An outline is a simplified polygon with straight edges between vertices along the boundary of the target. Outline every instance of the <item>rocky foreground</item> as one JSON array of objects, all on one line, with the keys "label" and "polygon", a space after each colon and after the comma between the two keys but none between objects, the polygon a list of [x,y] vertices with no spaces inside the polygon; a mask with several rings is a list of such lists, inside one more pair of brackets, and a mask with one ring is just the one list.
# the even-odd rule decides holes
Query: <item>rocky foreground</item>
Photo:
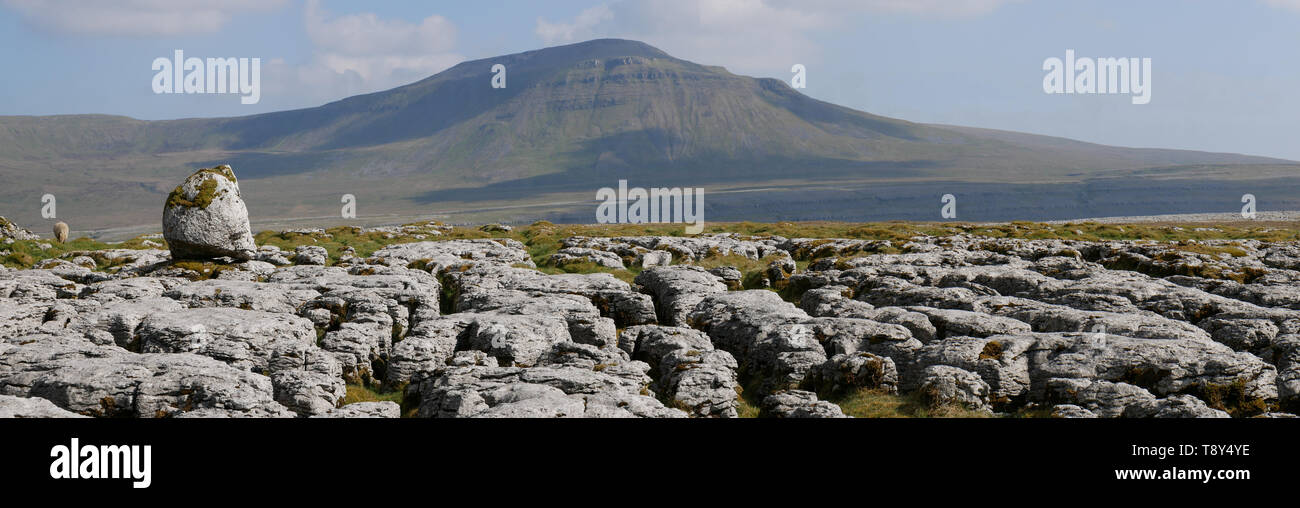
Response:
[{"label": "rocky foreground", "polygon": [[[389,244],[363,257],[306,245],[291,251],[264,245],[247,258],[202,264],[174,262],[165,248],[121,249],[66,254],[28,269],[0,269],[0,416],[207,417],[735,417],[742,413],[778,417],[843,417],[854,393],[894,394],[933,408],[954,407],[972,414],[1074,417],[1178,417],[1285,416],[1300,409],[1300,244],[1252,240],[1172,244],[1151,242],[1006,239],[964,234],[897,241],[736,235],[599,237],[571,236],[541,266],[591,265],[598,273],[544,273],[524,243],[508,238],[438,240],[436,228],[412,242]],[[397,400],[342,403],[359,387]],[[719,265],[717,259],[745,261],[759,269]]]}]

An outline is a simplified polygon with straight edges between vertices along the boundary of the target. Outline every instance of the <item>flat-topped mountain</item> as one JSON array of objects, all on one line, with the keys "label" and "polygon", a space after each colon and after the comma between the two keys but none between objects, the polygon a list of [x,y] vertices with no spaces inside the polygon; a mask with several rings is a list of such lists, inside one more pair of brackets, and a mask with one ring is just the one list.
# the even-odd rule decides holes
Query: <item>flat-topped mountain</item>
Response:
[{"label": "flat-topped mountain", "polygon": [[[781,189],[760,219],[848,218],[816,206],[823,201],[797,192],[803,186],[852,183],[961,181],[985,184],[1076,184],[1094,179],[1174,177],[1233,178],[1295,175],[1298,167],[1289,161],[1232,154],[1113,147],[1020,133],[921,124],[869,114],[814,99],[778,80],[753,78],[683,60],[636,41],[603,39],[462,63],[418,82],[381,92],[352,97],[313,108],[238,117],[152,121],[101,115],[0,118],[0,198],[0,211],[37,230],[39,208],[27,204],[46,192],[63,198],[61,211],[76,228],[91,229],[154,223],[172,182],[198,168],[228,162],[246,179],[252,220],[337,217],[340,194],[356,194],[362,216],[482,212],[493,207],[551,203],[511,213],[505,220],[590,214],[574,201],[590,199],[596,189],[626,178],[634,185],[703,186],[714,192],[752,187]],[[715,218],[747,219],[745,208],[719,198],[710,213]],[[925,218],[919,212],[897,217],[862,208],[856,218]],[[492,88],[493,65],[506,66],[506,88]],[[1124,210],[1126,214],[1221,210],[1158,209]],[[1033,207],[1002,212],[1050,219]]]}]

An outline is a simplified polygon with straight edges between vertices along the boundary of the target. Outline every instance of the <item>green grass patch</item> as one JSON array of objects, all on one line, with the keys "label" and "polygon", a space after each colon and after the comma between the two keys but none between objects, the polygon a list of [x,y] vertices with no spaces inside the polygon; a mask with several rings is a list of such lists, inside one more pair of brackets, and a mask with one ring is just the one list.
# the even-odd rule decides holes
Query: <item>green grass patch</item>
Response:
[{"label": "green grass patch", "polygon": [[379,391],[373,388],[362,385],[350,384],[346,386],[346,394],[343,401],[343,405],[361,402],[374,402],[389,401],[401,404],[404,400],[404,390],[384,391]]},{"label": "green grass patch", "polygon": [[[1267,242],[1300,241],[1300,229],[1291,225],[1253,225],[1247,223],[1207,226],[1192,224],[1103,224],[1088,222],[1061,224],[1018,222],[998,224],[899,222],[856,223],[812,221],[767,223],[745,222],[706,224],[705,233],[736,233],[746,237],[776,235],[793,238],[841,238],[891,241],[896,245],[870,254],[895,253],[901,244],[917,236],[947,237],[963,233],[991,238],[1054,239],[1093,241],[1141,239],[1169,243],[1177,250],[1215,255],[1224,253],[1239,257],[1247,253],[1239,244],[1207,245],[1190,241],[1254,239]],[[516,227],[511,231],[482,231],[476,227],[443,227],[437,222],[410,223],[403,233],[367,231],[349,225],[325,229],[324,234],[263,231],[254,236],[257,245],[273,245],[290,252],[301,245],[318,245],[328,250],[331,265],[335,263],[344,249],[351,247],[359,258],[365,258],[387,245],[424,241],[487,238],[510,238],[523,242],[535,263],[541,265],[558,250],[563,239],[572,236],[608,237],[623,236],[686,236],[682,224],[621,224],[597,225],[556,224],[540,221],[530,225]],[[45,259],[60,257],[68,252],[119,248],[132,249],[149,248],[142,244],[146,239],[162,245],[163,240],[138,237],[119,244],[112,244],[81,238],[62,244],[49,240],[28,240],[0,246],[0,251],[11,251],[0,258],[0,263],[13,268],[29,268]],[[709,256],[694,263],[703,267],[734,266],[752,283],[759,281],[750,274],[761,274],[770,260],[751,260],[738,256]],[[635,270],[619,271],[596,266],[561,267],[562,273],[588,273],[606,271],[625,281],[635,277]],[[1254,275],[1232,273],[1220,278],[1249,278]],[[796,261],[800,269],[806,268],[807,260]],[[47,251],[37,247],[45,242],[52,246]]]},{"label": "green grass patch", "polygon": [[192,273],[186,277],[193,281],[206,280],[216,278],[222,272],[230,270],[239,270],[236,266],[217,263],[209,261],[185,260],[171,261],[169,266],[190,271]]},{"label": "green grass patch", "polygon": [[742,396],[738,401],[737,410],[739,418],[758,418],[760,412],[760,408],[750,402]]},{"label": "green grass patch", "polygon": [[405,386],[392,387],[391,389],[378,389],[369,386],[349,383],[346,387],[346,393],[341,405],[363,402],[378,402],[387,401],[397,403],[401,408],[402,418],[416,417],[418,410],[418,401],[407,401],[405,397]]},{"label": "green grass patch", "polygon": [[1205,383],[1199,386],[1202,398],[1208,407],[1225,411],[1235,417],[1255,416],[1276,409],[1265,400],[1248,395],[1248,390],[1245,378],[1238,378],[1229,383],[1223,384]]},{"label": "green grass patch", "polygon": [[573,262],[565,263],[560,266],[539,266],[537,270],[549,275],[568,273],[580,274],[603,273],[608,273],[621,280],[630,284],[641,271],[639,268],[634,270],[624,269],[616,269],[602,266],[592,262],[582,261],[584,262]]},{"label": "green grass patch", "polygon": [[954,406],[931,407],[923,401],[919,393],[914,392],[909,394],[897,395],[874,389],[860,389],[828,400],[840,406],[841,410],[847,415],[859,418],[989,418],[990,414]]},{"label": "green grass patch", "polygon": [[[1164,242],[1256,239],[1264,241],[1300,240],[1300,230],[1293,228],[1218,226],[1205,231],[1196,231],[1194,226],[1178,227],[1161,225],[1080,223],[1074,224],[1048,224],[1021,222],[998,225],[951,223],[884,222],[876,223],[810,222],[788,222],[768,223],[738,222],[734,223],[713,223],[706,226],[705,233],[737,233],[744,236],[776,235],[790,237],[888,240],[897,244],[918,236],[945,237],[965,233],[993,238],[1046,239],[1056,238],[1091,241],[1150,239]],[[574,236],[605,237],[630,236],[686,236],[680,224],[619,224],[597,225],[561,224],[540,221],[530,225],[516,227],[511,231],[484,232],[475,227],[454,227],[437,231],[434,223],[410,223],[411,231],[399,234],[373,231],[365,232],[360,228],[344,226],[327,229],[324,234],[263,231],[255,236],[258,245],[274,245],[288,251],[302,245],[316,245],[326,248],[334,262],[343,248],[352,247],[358,257],[365,258],[387,245],[424,241],[487,238],[511,238],[523,243],[535,263],[541,266],[560,249],[562,240]],[[706,257],[693,263],[703,267],[734,266],[744,273],[762,272],[770,260],[752,260],[734,255]],[[1239,247],[1187,244],[1179,248],[1244,255]],[[554,273],[589,273],[611,270],[595,265],[566,268]],[[896,253],[896,246],[876,253]],[[801,270],[808,265],[805,261],[797,261]],[[626,276],[610,271],[621,278]]]},{"label": "green grass patch", "polygon": [[1244,257],[1248,255],[1247,251],[1243,249],[1241,245],[1237,244],[1217,245],[1209,245],[1201,243],[1194,243],[1185,240],[1176,242],[1170,246],[1174,249],[1180,251],[1209,255],[1217,257],[1222,254],[1227,254],[1233,257]]},{"label": "green grass patch", "polygon": [[[119,243],[106,243],[84,237],[80,237],[63,243],[45,239],[16,241],[12,244],[6,245],[0,244],[0,252],[8,250],[9,254],[0,257],[0,263],[9,268],[28,269],[47,259],[70,259],[76,255],[87,255],[97,262],[97,271],[104,271],[124,261],[115,261],[103,255],[96,255],[95,251],[102,251],[114,249],[126,249],[135,250],[155,248],[167,248],[163,239],[138,237]],[[162,245],[162,247],[151,247],[143,244],[146,240]],[[41,245],[49,245],[49,249],[42,249]]]}]

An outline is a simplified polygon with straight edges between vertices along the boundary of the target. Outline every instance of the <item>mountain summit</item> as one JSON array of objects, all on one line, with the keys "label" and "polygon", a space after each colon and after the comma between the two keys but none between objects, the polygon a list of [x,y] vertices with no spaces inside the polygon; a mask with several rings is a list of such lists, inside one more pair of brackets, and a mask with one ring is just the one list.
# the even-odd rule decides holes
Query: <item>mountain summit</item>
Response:
[{"label": "mountain summit", "polygon": [[[332,214],[341,193],[355,194],[370,211],[414,215],[440,204],[510,201],[551,193],[576,196],[625,178],[640,185],[729,186],[795,181],[804,184],[881,179],[893,181],[960,180],[985,183],[1076,182],[1083,178],[1185,171],[1187,167],[1288,164],[1274,159],[1188,151],[1118,148],[1034,135],[921,124],[873,115],[810,98],[780,80],[753,78],[683,60],[636,40],[602,39],[462,63],[413,84],[304,109],[232,118],[144,121],[112,116],[0,117],[0,176],[16,184],[0,191],[0,210],[27,221],[24,208],[5,210],[54,185],[76,200],[70,211],[86,216],[81,223],[97,227],[136,224],[158,212],[138,213],[127,207],[164,201],[169,183],[199,167],[230,162],[245,181],[251,215],[287,218]],[[506,88],[492,88],[493,66],[506,67]]]}]

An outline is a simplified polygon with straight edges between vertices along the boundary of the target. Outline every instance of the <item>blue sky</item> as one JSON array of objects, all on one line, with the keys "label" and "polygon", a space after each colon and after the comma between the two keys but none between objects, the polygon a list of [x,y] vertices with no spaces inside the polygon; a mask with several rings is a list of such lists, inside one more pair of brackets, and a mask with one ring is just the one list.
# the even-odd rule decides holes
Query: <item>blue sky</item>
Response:
[{"label": "blue sky", "polygon": [[[199,0],[56,1],[0,0],[0,60],[5,68],[0,115],[107,113],[147,119],[240,115],[313,106],[352,95],[391,88],[437,72],[461,61],[602,37],[641,39],[678,57],[748,75],[789,80],[791,66],[799,62],[807,67],[807,95],[876,114],[917,121],[1017,130],[1117,145],[1226,151],[1300,159],[1300,0],[1176,0],[1071,2],[1052,0],[577,0],[444,2],[414,1],[359,2],[300,0],[229,0],[214,8]],[[175,48],[197,57],[260,57],[263,61],[261,103],[243,106],[232,95],[155,95],[150,88],[153,58],[170,56]],[[1042,91],[1043,60],[1064,57],[1066,48],[1088,57],[1151,57],[1153,86],[1151,103],[1134,106],[1125,95],[1048,95]]]}]

